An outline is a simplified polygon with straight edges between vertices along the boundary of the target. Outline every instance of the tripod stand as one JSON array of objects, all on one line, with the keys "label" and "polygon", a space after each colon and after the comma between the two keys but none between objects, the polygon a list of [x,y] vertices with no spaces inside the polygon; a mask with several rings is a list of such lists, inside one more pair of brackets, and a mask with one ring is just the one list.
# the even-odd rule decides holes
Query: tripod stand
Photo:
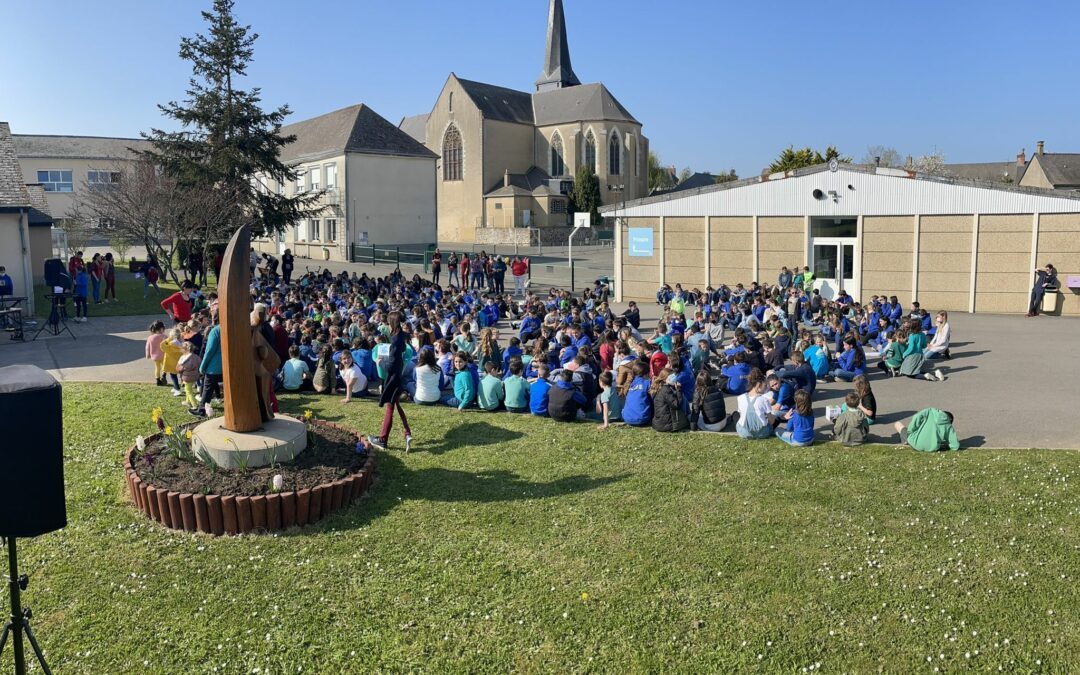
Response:
[{"label": "tripod stand", "polygon": [[74,334],[68,326],[66,322],[67,315],[66,305],[68,294],[64,293],[56,293],[52,294],[46,294],[46,297],[51,299],[52,305],[48,319],[39,329],[33,338],[35,341],[42,332],[46,332],[51,335],[56,336],[60,335],[65,331],[74,339],[76,339]]},{"label": "tripod stand", "polygon": [[5,626],[0,641],[0,655],[6,645],[10,633],[14,635],[12,641],[15,658],[15,675],[26,675],[26,664],[23,647],[22,634],[26,633],[40,666],[46,675],[52,675],[42,651],[32,631],[30,624],[32,613],[30,609],[21,607],[21,591],[26,589],[28,582],[28,576],[18,574],[16,546],[16,537],[6,537],[5,542],[8,550],[9,568],[9,583],[11,603],[11,618]]}]

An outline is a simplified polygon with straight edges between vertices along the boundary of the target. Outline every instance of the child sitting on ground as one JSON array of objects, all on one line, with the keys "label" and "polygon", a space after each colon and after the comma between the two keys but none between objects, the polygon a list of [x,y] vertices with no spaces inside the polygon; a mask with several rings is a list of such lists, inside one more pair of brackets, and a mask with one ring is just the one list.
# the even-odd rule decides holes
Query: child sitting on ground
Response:
[{"label": "child sitting on ground", "polygon": [[603,422],[597,428],[606,430],[612,421],[619,421],[621,417],[623,402],[615,389],[611,370],[605,370],[598,378],[601,393],[597,400],[597,410]]},{"label": "child sitting on ground", "polygon": [[495,412],[502,408],[505,397],[504,385],[497,366],[495,362],[489,360],[485,365],[485,375],[481,378],[480,385],[477,395],[479,408],[484,411]]},{"label": "child sitting on ground", "polygon": [[794,398],[795,406],[787,415],[786,431],[777,430],[775,435],[789,445],[802,447],[812,445],[814,438],[814,419],[810,394],[805,390],[800,390],[795,391]]},{"label": "child sitting on ground", "polygon": [[935,452],[945,450],[957,450],[960,446],[953,424],[954,418],[952,413],[933,408],[927,408],[917,412],[907,426],[899,422],[894,425],[900,437],[902,442],[917,450],[925,452]]},{"label": "child sitting on ground", "polygon": [[563,422],[571,422],[577,419],[578,412],[582,410],[587,402],[585,395],[573,383],[574,372],[564,368],[559,374],[554,386],[549,390],[548,414],[552,419]]},{"label": "child sitting on ground", "polygon": [[503,382],[505,396],[504,401],[507,411],[514,413],[524,413],[529,412],[529,383],[523,378],[524,366],[520,357],[512,357],[509,362],[509,374]]},{"label": "child sitting on ground", "polygon": [[531,381],[529,392],[529,404],[531,415],[546,417],[548,415],[549,397],[551,384],[548,380],[550,373],[550,366],[546,363],[541,363],[536,366],[537,377]]},{"label": "child sitting on ground", "polygon": [[763,439],[772,435],[773,429],[769,423],[767,418],[770,406],[769,398],[765,395],[766,387],[765,380],[759,369],[753,369],[747,378],[748,388],[746,392],[738,396],[738,419],[736,425],[736,432],[743,439]]},{"label": "child sitting on ground", "polygon": [[869,432],[869,425],[866,415],[862,412],[859,400],[859,395],[855,392],[848,392],[842,411],[835,421],[833,430],[834,440],[846,446],[853,446],[865,443]]}]

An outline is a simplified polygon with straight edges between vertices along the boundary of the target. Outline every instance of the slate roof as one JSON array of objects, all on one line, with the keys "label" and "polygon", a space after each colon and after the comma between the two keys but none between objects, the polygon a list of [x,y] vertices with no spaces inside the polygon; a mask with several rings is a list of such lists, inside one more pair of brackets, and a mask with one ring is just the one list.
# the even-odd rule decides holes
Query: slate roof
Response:
[{"label": "slate roof", "polygon": [[532,97],[533,115],[536,126],[543,126],[582,121],[595,121],[604,120],[639,123],[602,83],[594,83],[534,93]]},{"label": "slate roof", "polygon": [[431,113],[408,117],[404,117],[398,125],[400,129],[419,142],[426,143],[426,125]]},{"label": "slate roof", "polygon": [[47,195],[43,185],[34,183],[26,185],[31,205],[28,221],[31,226],[38,225],[52,225],[55,221],[51,215],[47,200]]},{"label": "slate roof", "polygon": [[548,181],[552,179],[549,174],[536,166],[532,166],[526,173],[509,173],[509,185],[504,185],[504,180],[500,179],[498,183],[493,186],[491,190],[483,196],[487,197],[497,197],[517,195],[531,195],[540,196],[556,194],[548,188]]},{"label": "slate roof", "polygon": [[1051,184],[1058,188],[1068,188],[1080,186],[1080,154],[1072,153],[1044,153],[1033,156],[1032,161],[1037,158],[1040,166]]},{"label": "slate roof", "polygon": [[52,135],[34,135],[21,134],[13,135],[17,156],[27,158],[63,158],[105,160],[131,159],[131,149],[146,150],[150,148],[150,142],[143,139],[107,137]]},{"label": "slate roof", "polygon": [[16,147],[10,129],[9,123],[0,121],[0,208],[26,208],[31,206],[30,196],[25,184],[16,153]]},{"label": "slate roof", "polygon": [[1015,161],[1011,162],[1000,162],[972,163],[945,164],[945,168],[953,177],[994,182],[1006,182],[1002,179],[1006,176],[1014,183],[1018,182],[1023,175],[1025,167],[1017,165]]},{"label": "slate roof", "polygon": [[532,97],[529,93],[479,82],[457,78],[461,86],[480,111],[482,116],[487,119],[523,124],[533,124],[533,114]]},{"label": "slate roof", "polygon": [[282,135],[296,135],[296,141],[282,148],[281,159],[287,163],[296,163],[336,156],[346,153],[374,154],[436,158],[435,154],[414,138],[389,122],[364,104],[357,104],[327,114],[290,124],[282,127]]}]

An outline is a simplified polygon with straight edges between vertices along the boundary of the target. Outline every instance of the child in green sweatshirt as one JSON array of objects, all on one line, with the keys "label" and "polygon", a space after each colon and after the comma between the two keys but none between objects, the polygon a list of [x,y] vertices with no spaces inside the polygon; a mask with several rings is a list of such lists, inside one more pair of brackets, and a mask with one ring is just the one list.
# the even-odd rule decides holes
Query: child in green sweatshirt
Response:
[{"label": "child in green sweatshirt", "polygon": [[508,412],[519,413],[525,413],[529,412],[528,396],[529,392],[529,383],[523,378],[524,366],[521,358],[515,357],[509,361],[509,370],[510,374],[503,382],[505,396],[504,403]]},{"label": "child in green sweatshirt", "polygon": [[501,410],[505,396],[504,387],[497,366],[494,362],[488,361],[485,366],[486,374],[481,378],[478,396],[479,407],[484,411],[493,412]]}]

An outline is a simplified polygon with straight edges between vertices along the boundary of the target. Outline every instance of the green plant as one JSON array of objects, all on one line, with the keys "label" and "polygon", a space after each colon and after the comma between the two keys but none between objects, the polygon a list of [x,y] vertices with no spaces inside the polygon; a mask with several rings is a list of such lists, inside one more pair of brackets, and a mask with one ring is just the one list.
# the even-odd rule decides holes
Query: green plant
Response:
[{"label": "green plant", "polygon": [[220,467],[207,450],[206,448],[200,448],[197,454],[198,458],[207,468],[216,473]]}]

